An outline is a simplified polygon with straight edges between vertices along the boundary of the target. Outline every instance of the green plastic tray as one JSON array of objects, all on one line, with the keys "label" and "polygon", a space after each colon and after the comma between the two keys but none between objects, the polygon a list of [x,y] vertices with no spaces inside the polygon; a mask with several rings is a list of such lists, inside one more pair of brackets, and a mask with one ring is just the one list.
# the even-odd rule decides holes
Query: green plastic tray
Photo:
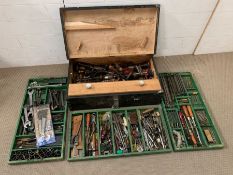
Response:
[{"label": "green plastic tray", "polygon": [[[42,92],[42,100],[45,105],[48,101],[48,90],[51,89],[60,89],[66,92],[67,90],[67,78],[62,77],[60,78],[40,78],[30,79],[26,88],[23,101],[20,110],[19,118],[18,119],[14,137],[12,143],[9,156],[8,163],[11,164],[29,163],[38,162],[51,161],[56,160],[60,160],[64,158],[65,141],[66,121],[66,117],[67,105],[66,101],[64,101],[65,105],[64,110],[57,110],[51,111],[52,119],[54,114],[59,114],[63,115],[63,119],[59,121],[53,123],[54,128],[55,126],[62,127],[62,131],[56,132],[55,130],[55,136],[57,140],[59,137],[59,144],[56,143],[38,148],[34,147],[35,146],[28,148],[16,148],[16,143],[17,139],[24,138],[34,138],[35,134],[22,135],[22,129],[23,129],[21,117],[22,116],[24,112],[23,108],[25,104],[28,104],[28,98],[27,89],[30,83],[37,81],[40,84],[44,84],[50,82],[48,83],[56,85],[54,86],[41,88]],[[47,150],[51,151],[56,150],[58,154],[54,157],[52,157],[44,158],[37,155],[35,154],[39,153],[39,155],[43,152],[45,155]],[[32,153],[36,155],[32,157],[32,156],[27,153]],[[63,82],[61,83],[62,84],[56,82]],[[56,86],[57,84],[61,84],[60,85]]]},{"label": "green plastic tray", "polygon": [[[222,148],[225,147],[219,133],[208,109],[207,108],[205,103],[194,79],[190,72],[175,72],[173,73],[160,73],[159,76],[161,80],[161,77],[170,76],[176,74],[180,75],[184,84],[186,91],[184,94],[175,96],[174,105],[166,106],[164,100],[162,102],[162,106],[164,113],[167,126],[171,140],[174,151],[183,151],[202,150]],[[186,105],[191,106],[196,124],[198,130],[203,144],[202,145],[194,146],[190,143],[185,135],[185,130],[182,125],[181,121],[178,114],[182,105]],[[177,135],[173,134],[173,130],[180,132],[183,136],[183,140],[182,147],[177,147]],[[207,136],[206,136],[203,129],[208,129],[211,133],[212,137],[214,138],[214,142],[208,142]],[[204,113],[206,117],[205,119],[205,123],[200,121],[198,114]],[[181,99],[186,99],[188,100],[182,103]],[[178,122],[178,124],[173,124]]]},{"label": "green plastic tray", "polygon": [[[171,152],[172,150],[171,142],[170,141],[167,130],[166,125],[162,111],[162,109],[160,105],[155,105],[153,106],[145,106],[129,107],[114,109],[110,108],[100,109],[96,109],[77,111],[71,111],[70,113],[69,132],[68,153],[68,161],[87,160],[91,160],[104,158],[119,157],[131,156],[142,155],[160,153]],[[85,156],[83,152],[82,155],[78,157],[73,157],[71,156],[72,144],[71,142],[72,138],[72,118],[77,115],[81,115],[86,116],[83,114],[95,112],[97,115],[97,130],[98,134],[97,138],[99,139],[100,135],[99,120],[99,114],[103,114],[105,112],[110,112],[111,116],[110,122],[112,127],[112,113],[115,112],[119,111],[124,113],[127,119],[128,119],[128,115],[127,111],[135,111],[139,117],[140,119],[140,110],[146,109],[149,108],[153,108],[160,113],[161,119],[162,124],[164,129],[166,138],[167,140],[167,147],[163,149],[154,150],[148,151],[144,150],[143,152],[131,152],[120,154],[116,154],[115,145],[115,141],[112,139],[113,149],[113,153],[111,154],[104,155],[90,156]],[[84,119],[82,123],[82,140],[84,140],[85,136],[84,124],[85,116]],[[127,132],[129,133],[129,138],[131,147],[132,149],[132,139],[131,132]],[[113,129],[110,130],[112,131],[111,135],[113,139],[114,137],[114,133]],[[98,142],[98,150],[100,150],[100,142]],[[144,140],[143,133],[142,136],[143,144],[145,144]],[[139,125],[141,129],[141,123],[139,118]],[[86,143],[84,141],[83,143],[83,148],[85,148],[84,144]],[[128,123],[128,128],[130,131],[130,126]]]}]

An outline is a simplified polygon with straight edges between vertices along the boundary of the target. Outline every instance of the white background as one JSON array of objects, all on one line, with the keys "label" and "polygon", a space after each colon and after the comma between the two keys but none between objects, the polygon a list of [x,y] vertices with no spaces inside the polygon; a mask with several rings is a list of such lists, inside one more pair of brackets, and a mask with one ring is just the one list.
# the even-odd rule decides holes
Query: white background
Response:
[{"label": "white background", "polygon": [[[59,14],[59,7],[63,6],[63,0],[0,0],[0,67],[12,67],[36,65],[54,64],[67,63],[64,46]],[[179,55],[186,54],[192,54],[200,36],[215,5],[218,0],[117,0],[65,0],[66,6],[92,6],[115,5],[121,5],[146,4],[157,3],[161,4],[161,8],[157,54],[159,56]],[[214,16],[197,50],[196,54],[201,54],[221,52],[228,52],[233,51],[233,0],[221,0]]]}]

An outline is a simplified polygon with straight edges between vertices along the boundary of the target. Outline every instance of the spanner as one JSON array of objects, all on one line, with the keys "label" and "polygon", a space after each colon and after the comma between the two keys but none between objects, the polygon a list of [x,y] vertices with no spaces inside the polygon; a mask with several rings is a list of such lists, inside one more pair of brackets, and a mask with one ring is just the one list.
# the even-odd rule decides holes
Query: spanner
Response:
[{"label": "spanner", "polygon": [[27,128],[31,127],[32,123],[31,122],[28,118],[28,116],[27,107],[24,107],[24,117],[25,119],[24,124],[24,128]]},{"label": "spanner", "polygon": [[31,108],[33,104],[33,96],[32,96],[34,92],[34,90],[28,90],[29,100],[29,104]]}]

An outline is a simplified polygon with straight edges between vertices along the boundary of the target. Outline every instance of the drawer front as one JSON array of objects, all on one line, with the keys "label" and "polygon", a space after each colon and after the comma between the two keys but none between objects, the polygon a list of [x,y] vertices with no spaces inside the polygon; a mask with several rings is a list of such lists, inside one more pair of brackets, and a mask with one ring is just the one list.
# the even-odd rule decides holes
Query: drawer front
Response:
[{"label": "drawer front", "polygon": [[162,93],[150,93],[148,94],[143,94],[127,95],[123,95],[119,97],[119,106],[122,107],[126,107],[130,105],[131,107],[131,103],[133,106],[152,105],[155,104],[159,104],[161,103]]},{"label": "drawer front", "polygon": [[92,109],[107,108],[111,108],[124,107],[133,106],[152,105],[160,104],[161,102],[162,97],[162,93],[148,93],[146,94],[133,94],[121,95],[95,96],[91,96],[83,98],[77,97],[71,97],[73,98],[68,97],[68,103],[71,110],[81,110]]},{"label": "drawer front", "polygon": [[[68,96],[78,96],[97,95],[114,94],[131,93],[154,92],[159,91],[161,90],[160,83],[158,79],[152,79],[150,80],[140,80],[129,81],[109,82],[89,83],[74,84],[70,84],[69,87],[68,92]],[[144,85],[140,85],[140,82],[144,83],[142,84]]]},{"label": "drawer front", "polygon": [[104,108],[111,108],[114,103],[113,96],[100,96],[102,97],[96,96],[92,96],[94,97],[78,98],[74,98],[76,97],[69,98],[68,96],[68,103],[70,110],[74,111],[75,110],[95,109]]}]

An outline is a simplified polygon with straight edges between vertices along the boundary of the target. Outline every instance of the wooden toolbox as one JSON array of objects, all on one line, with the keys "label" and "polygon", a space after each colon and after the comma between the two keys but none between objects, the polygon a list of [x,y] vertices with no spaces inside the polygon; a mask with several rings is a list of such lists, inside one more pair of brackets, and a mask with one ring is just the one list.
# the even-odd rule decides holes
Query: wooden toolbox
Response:
[{"label": "wooden toolbox", "polygon": [[[156,104],[161,102],[161,87],[153,60],[156,49],[159,18],[159,5],[149,5],[143,6],[139,6],[125,6],[103,7],[62,8],[60,10],[65,46],[67,57],[69,61],[68,88],[68,100],[72,108],[83,109],[99,108],[117,106],[123,107],[127,106],[144,105]],[[81,64],[96,66],[103,66],[116,64],[123,65],[135,65],[147,63],[154,76],[147,79],[137,79],[121,81],[86,81],[88,82],[77,81],[77,78],[80,74],[77,67]]]}]

